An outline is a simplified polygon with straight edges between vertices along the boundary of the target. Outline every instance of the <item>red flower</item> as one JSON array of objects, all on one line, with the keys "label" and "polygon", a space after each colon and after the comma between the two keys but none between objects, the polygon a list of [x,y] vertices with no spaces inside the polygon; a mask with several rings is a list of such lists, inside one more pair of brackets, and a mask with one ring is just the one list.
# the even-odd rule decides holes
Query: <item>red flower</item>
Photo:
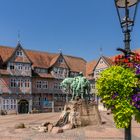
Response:
[{"label": "red flower", "polygon": [[130,62],[128,60],[128,59],[125,58],[124,61],[126,63]]}]

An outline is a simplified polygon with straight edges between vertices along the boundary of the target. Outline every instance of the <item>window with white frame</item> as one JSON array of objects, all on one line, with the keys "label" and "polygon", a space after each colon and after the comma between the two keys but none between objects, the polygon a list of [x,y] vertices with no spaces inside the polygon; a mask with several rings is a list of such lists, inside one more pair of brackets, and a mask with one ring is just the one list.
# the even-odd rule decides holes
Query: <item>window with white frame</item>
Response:
[{"label": "window with white frame", "polygon": [[60,83],[59,82],[58,88],[61,89],[62,89],[62,87]]},{"label": "window with white frame", "polygon": [[47,89],[48,87],[48,82],[46,81],[42,81],[42,87],[43,89]]},{"label": "window with white frame", "polygon": [[58,68],[54,67],[53,70],[56,75],[58,71]]},{"label": "window with white frame", "polygon": [[10,81],[10,87],[15,88],[17,84],[17,83],[16,79],[13,79],[13,77]]},{"label": "window with white frame", "polygon": [[17,83],[18,87],[23,87],[23,80],[19,79],[18,78]]},{"label": "window with white frame", "polygon": [[48,73],[48,69],[42,68],[37,68],[34,70],[38,73]]},{"label": "window with white frame", "polygon": [[59,74],[63,74],[63,70],[65,70],[63,68],[59,68]]},{"label": "window with white frame", "polygon": [[59,58],[58,63],[63,63],[64,61],[64,59],[63,58]]},{"label": "window with white frame", "polygon": [[24,86],[26,87],[30,87],[30,80],[29,79],[25,79],[24,82]]},{"label": "window with white frame", "polygon": [[22,63],[18,63],[17,62],[16,67],[18,70],[22,70],[23,66],[23,64]]},{"label": "window with white frame", "polygon": [[14,65],[14,63],[9,63],[9,69],[12,70],[15,68]]},{"label": "window with white frame", "polygon": [[24,67],[24,69],[28,71],[29,69],[30,71],[30,65],[29,64],[25,64]]},{"label": "window with white frame", "polygon": [[19,79],[11,78],[10,81],[10,87],[13,88],[17,88],[15,87],[21,88],[26,87],[30,87],[30,79]]},{"label": "window with white frame", "polygon": [[63,70],[63,75],[66,77],[68,74],[68,70],[66,69]]},{"label": "window with white frame", "polygon": [[99,75],[100,71],[101,70],[95,70],[95,75]]},{"label": "window with white frame", "polygon": [[54,89],[62,89],[61,85],[59,84],[61,83],[55,82],[54,85]]},{"label": "window with white frame", "polygon": [[23,54],[22,50],[17,50],[16,53],[17,56],[23,56]]},{"label": "window with white frame", "polygon": [[104,63],[103,59],[102,61],[101,59],[99,63],[101,64]]},{"label": "window with white frame", "polygon": [[48,81],[36,81],[36,88],[38,88],[47,89],[48,87]]},{"label": "window with white frame", "polygon": [[3,99],[3,109],[5,110],[16,109],[16,100],[14,99]]},{"label": "window with white frame", "polygon": [[56,81],[54,84],[54,89],[58,89],[58,83]]},{"label": "window with white frame", "polygon": [[41,88],[42,86],[42,82],[41,81],[37,81],[36,84],[36,88]]}]

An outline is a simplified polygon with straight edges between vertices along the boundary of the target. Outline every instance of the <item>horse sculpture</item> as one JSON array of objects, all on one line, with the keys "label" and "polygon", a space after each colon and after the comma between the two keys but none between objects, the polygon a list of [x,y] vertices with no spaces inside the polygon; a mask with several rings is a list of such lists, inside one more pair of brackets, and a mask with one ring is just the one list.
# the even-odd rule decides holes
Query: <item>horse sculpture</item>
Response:
[{"label": "horse sculpture", "polygon": [[89,91],[90,93],[90,82],[86,79],[87,78],[80,75],[79,76],[72,78],[66,78],[62,81],[61,85],[62,87],[65,91],[70,89],[72,93],[72,99],[70,100],[73,100],[77,97],[81,97],[79,98],[83,99],[85,98],[85,94],[87,94],[90,100]]},{"label": "horse sculpture", "polygon": [[76,79],[74,78],[65,78],[61,83],[62,88],[66,91],[71,90],[72,94],[72,101],[77,94],[76,89]]},{"label": "horse sculpture", "polygon": [[85,78],[87,77],[81,77],[79,80],[77,87],[77,90],[81,92],[78,92],[81,94],[79,95],[83,100],[86,93],[87,94],[90,100],[89,92],[90,94],[90,82]]}]

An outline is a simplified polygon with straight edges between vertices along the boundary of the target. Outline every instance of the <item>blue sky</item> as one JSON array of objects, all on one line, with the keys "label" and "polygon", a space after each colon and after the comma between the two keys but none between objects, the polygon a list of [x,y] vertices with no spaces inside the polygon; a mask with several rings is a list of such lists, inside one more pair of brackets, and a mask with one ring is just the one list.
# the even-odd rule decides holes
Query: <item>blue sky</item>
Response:
[{"label": "blue sky", "polygon": [[[100,47],[103,51],[103,55],[110,56],[118,53],[116,50],[117,47],[123,47],[123,35],[121,31],[116,11],[114,4],[114,0],[0,0],[1,9],[0,12],[0,45],[12,46],[15,47],[17,43],[18,30],[20,30],[20,38],[23,48],[57,53],[61,47],[63,54],[73,55],[75,56],[82,57],[88,61],[96,59],[100,56]],[[140,48],[140,4],[137,13],[136,22],[132,33],[131,40],[131,49]]]}]

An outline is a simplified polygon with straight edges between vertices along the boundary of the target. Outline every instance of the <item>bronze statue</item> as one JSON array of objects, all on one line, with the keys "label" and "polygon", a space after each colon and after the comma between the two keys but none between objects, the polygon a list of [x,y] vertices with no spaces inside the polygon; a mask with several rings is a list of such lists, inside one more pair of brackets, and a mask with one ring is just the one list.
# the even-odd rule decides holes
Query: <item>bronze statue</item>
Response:
[{"label": "bronze statue", "polygon": [[62,81],[61,85],[64,90],[68,90],[70,89],[72,93],[72,99],[70,100],[74,100],[78,97],[81,97],[79,98],[84,99],[86,94],[89,96],[90,88],[90,82],[85,78],[87,77],[84,77],[82,72],[80,72],[79,75],[73,78],[66,78]]}]

